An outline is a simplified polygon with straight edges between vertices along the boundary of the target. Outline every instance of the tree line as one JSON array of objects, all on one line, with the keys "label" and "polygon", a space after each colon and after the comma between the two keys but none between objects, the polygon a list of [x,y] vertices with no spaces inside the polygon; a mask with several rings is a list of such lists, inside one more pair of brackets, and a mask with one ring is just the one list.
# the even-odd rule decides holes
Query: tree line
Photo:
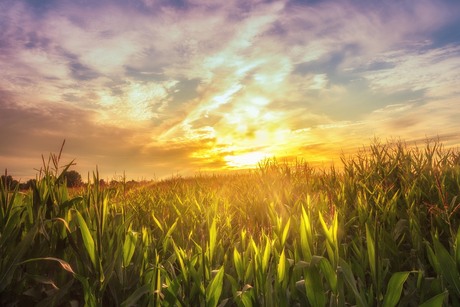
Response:
[{"label": "tree line", "polygon": [[[10,175],[8,175],[5,169],[5,174],[1,176],[0,180],[4,185],[10,189],[14,189],[18,187],[21,190],[26,190],[32,187],[32,185],[36,183],[36,179],[30,179],[25,182],[21,182],[15,179]],[[65,182],[67,187],[80,187],[83,183],[81,175],[77,171],[73,170],[69,170],[64,173],[63,180],[62,184]]]}]

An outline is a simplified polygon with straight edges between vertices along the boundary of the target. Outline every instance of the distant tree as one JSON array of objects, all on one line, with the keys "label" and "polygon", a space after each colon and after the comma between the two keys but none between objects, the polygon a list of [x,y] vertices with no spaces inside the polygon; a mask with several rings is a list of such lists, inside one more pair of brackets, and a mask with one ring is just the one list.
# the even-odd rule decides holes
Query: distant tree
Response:
[{"label": "distant tree", "polygon": [[19,183],[18,181],[13,179],[11,175],[2,175],[0,181],[1,179],[1,183],[5,185],[3,186],[10,190],[15,188]]},{"label": "distant tree", "polygon": [[66,178],[67,186],[68,187],[78,187],[82,185],[82,178],[80,174],[76,171],[75,170],[65,171],[64,177]]},{"label": "distant tree", "polygon": [[24,183],[20,183],[19,185],[19,189],[22,190],[27,190],[31,188],[32,188],[32,186],[36,184],[36,179],[29,179],[28,181]]}]

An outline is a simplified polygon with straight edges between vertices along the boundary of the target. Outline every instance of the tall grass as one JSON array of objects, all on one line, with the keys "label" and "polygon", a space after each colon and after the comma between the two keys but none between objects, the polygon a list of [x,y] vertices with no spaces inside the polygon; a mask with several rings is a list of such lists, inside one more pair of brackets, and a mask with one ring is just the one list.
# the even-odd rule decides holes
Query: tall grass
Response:
[{"label": "tall grass", "polygon": [[402,142],[386,143],[375,142],[353,156],[342,158],[342,167],[320,170],[300,161],[290,164],[266,159],[257,170],[246,173],[178,178],[131,187],[124,182],[115,187],[101,186],[97,170],[88,180],[88,185],[76,194],[70,192],[61,178],[72,162],[60,167],[60,153],[44,161],[36,182],[29,191],[14,190],[2,181],[0,186],[0,306],[36,305],[41,306],[256,306],[427,306],[460,305],[460,230],[459,226],[460,154],[435,141],[421,147],[411,147]]}]

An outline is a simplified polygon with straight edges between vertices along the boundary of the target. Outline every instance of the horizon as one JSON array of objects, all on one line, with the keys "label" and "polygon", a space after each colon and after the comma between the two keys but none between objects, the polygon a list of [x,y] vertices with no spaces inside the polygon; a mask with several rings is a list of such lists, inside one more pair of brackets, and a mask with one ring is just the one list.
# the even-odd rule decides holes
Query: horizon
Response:
[{"label": "horizon", "polygon": [[128,180],[149,180],[251,168],[267,158],[301,159],[313,164],[340,163],[340,154],[353,154],[376,138],[381,140],[398,139],[411,143],[436,138],[447,148],[460,146],[459,96],[460,68],[460,2],[451,0],[368,3],[353,1],[227,1],[223,4],[197,0],[159,1],[141,0],[129,1],[21,1],[1,2],[0,19],[0,140],[0,166],[16,179],[32,179],[49,153],[56,153],[66,139],[62,157],[63,164],[75,159],[76,165],[71,167],[83,176],[98,169],[103,180],[124,174]]}]

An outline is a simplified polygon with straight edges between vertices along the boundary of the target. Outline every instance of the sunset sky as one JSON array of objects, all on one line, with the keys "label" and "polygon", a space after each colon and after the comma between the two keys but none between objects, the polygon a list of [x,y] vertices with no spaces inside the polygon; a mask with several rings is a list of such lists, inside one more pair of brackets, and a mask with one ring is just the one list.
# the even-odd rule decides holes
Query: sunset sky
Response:
[{"label": "sunset sky", "polygon": [[387,1],[213,1],[201,0],[35,1],[0,0],[0,166],[15,178],[23,180],[33,177],[42,164],[40,155],[58,151],[65,138],[64,163],[76,158],[75,170],[84,175],[98,167],[102,178],[115,178],[125,171],[127,178],[138,180],[246,167],[266,157],[288,158],[297,157],[313,163],[339,162],[341,152],[350,153],[377,138],[424,142],[427,137],[438,137],[447,146],[460,146],[460,1],[391,0]]}]

